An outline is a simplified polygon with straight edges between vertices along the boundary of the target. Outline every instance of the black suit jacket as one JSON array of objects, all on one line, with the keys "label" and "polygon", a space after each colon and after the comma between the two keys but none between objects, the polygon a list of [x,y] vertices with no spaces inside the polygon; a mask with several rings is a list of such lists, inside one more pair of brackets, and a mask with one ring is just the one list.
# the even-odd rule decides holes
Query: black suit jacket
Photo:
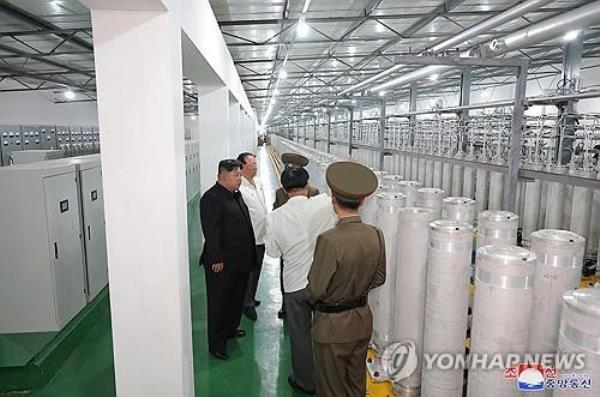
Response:
[{"label": "black suit jacket", "polygon": [[205,192],[200,201],[201,222],[205,241],[200,263],[209,266],[215,263],[223,262],[225,271],[231,271],[236,273],[251,272],[257,268],[257,263],[255,238],[248,209],[239,192],[231,192],[218,183]]}]

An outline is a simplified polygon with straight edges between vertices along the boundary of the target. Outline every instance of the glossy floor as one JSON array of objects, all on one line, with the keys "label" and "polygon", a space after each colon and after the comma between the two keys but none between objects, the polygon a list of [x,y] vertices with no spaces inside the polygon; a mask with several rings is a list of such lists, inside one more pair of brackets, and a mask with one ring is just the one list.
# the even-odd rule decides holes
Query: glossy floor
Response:
[{"label": "glossy floor", "polygon": [[[204,275],[198,263],[201,244],[198,203],[198,197],[188,205],[188,220],[190,251],[190,270],[194,352],[195,388],[197,396],[215,396],[274,397],[303,396],[290,388],[287,381],[290,370],[289,338],[283,321],[277,319],[277,312],[281,306],[281,297],[279,289],[279,260],[266,258],[263,268],[257,296],[262,303],[258,310],[258,322],[252,322],[244,318],[241,326],[248,332],[247,336],[229,344],[230,359],[226,361],[215,360],[209,356],[206,343],[206,313]],[[86,337],[44,390],[28,394],[36,397],[115,396],[115,388],[110,319],[107,314]],[[269,208],[274,199],[274,191],[278,185],[275,170],[265,149],[261,148],[259,152],[260,179],[265,189],[266,200]],[[387,396],[392,395],[388,385],[370,385],[370,396]]]},{"label": "glossy floor", "polygon": [[[290,372],[289,341],[283,321],[277,319],[277,312],[282,304],[279,289],[279,265],[277,260],[267,258],[264,265],[257,298],[263,302],[258,309],[258,321],[254,323],[244,318],[241,326],[248,331],[248,335],[231,343],[229,348],[230,360],[218,361],[208,355],[206,343],[206,314],[204,276],[198,265],[201,238],[199,220],[198,202],[197,198],[188,205],[188,216],[190,251],[190,270],[193,328],[195,383],[196,396],[302,396],[287,385],[287,377]],[[107,315],[94,328],[44,389],[29,395],[38,397],[105,396],[115,396],[115,389],[110,319]],[[267,152],[262,147],[259,152],[260,180],[264,184],[268,207],[273,202],[274,190],[277,186],[277,177]]]}]

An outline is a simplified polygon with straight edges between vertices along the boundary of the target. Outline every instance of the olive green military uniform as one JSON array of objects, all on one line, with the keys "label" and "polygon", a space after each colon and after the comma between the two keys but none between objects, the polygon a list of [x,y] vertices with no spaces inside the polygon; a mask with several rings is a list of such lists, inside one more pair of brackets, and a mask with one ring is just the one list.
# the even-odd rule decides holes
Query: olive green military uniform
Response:
[{"label": "olive green military uniform", "polygon": [[[287,192],[281,187],[276,190],[275,195],[275,201],[273,205],[273,209],[275,209],[285,204],[289,199]],[[309,198],[317,195],[321,193],[319,191],[316,187],[309,186],[308,189],[308,196]]]},{"label": "olive green military uniform", "polygon": [[[281,160],[285,168],[293,167],[300,168],[306,167],[310,161],[306,157],[296,153],[283,153],[281,156]],[[281,187],[276,190],[275,195],[275,201],[273,205],[273,210],[285,204],[289,199],[287,192]],[[308,198],[318,195],[320,193],[318,189],[313,187],[309,185],[308,190]]]},{"label": "olive green military uniform", "polygon": [[[382,233],[372,226],[362,223],[359,215],[340,219],[335,228],[318,236],[313,262],[308,278],[308,299],[315,307],[312,332],[316,387],[317,395],[325,397],[363,397],[366,393],[366,356],[373,325],[372,313],[366,301],[366,296],[370,290],[383,284],[385,280],[385,247]],[[339,176],[333,169],[331,176],[328,168],[328,182],[335,196],[343,195],[347,199],[361,199],[373,192],[377,186],[367,174],[366,188],[358,186],[343,184],[348,173],[343,171]],[[352,163],[341,164],[355,164],[350,166],[352,173],[356,171],[367,172],[357,168],[358,164]]]}]

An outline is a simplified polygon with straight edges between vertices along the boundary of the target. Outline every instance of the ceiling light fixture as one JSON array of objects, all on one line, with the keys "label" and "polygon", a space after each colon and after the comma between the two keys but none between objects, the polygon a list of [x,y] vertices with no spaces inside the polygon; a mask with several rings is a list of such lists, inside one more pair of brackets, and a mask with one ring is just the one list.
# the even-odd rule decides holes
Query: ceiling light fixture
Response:
[{"label": "ceiling light fixture", "polygon": [[572,41],[576,39],[579,35],[581,31],[579,30],[573,30],[575,31],[570,31],[565,34],[564,36],[564,40],[567,41]]},{"label": "ceiling light fixture", "polygon": [[284,79],[286,79],[288,75],[286,71],[285,70],[281,70],[279,74],[279,78]]},{"label": "ceiling light fixture", "polygon": [[302,14],[307,14],[305,13],[309,10],[308,9],[311,2],[311,0],[305,0],[305,2],[302,10]]},{"label": "ceiling light fixture", "polygon": [[66,91],[65,91],[64,95],[67,100],[71,100],[75,98],[75,93],[70,89]]},{"label": "ceiling light fixture", "polygon": [[438,80],[439,78],[439,74],[437,73],[432,74],[429,78],[429,80],[434,81]]},{"label": "ceiling light fixture", "polygon": [[301,17],[297,24],[296,28],[296,32],[298,36],[303,37],[307,36],[310,31],[310,28],[308,24],[304,21],[304,17]]}]

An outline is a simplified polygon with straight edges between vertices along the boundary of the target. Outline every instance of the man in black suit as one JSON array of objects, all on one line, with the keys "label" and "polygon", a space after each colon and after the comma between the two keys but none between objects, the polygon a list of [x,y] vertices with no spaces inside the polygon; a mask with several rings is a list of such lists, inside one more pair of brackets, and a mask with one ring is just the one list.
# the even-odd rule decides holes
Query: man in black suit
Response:
[{"label": "man in black suit", "polygon": [[227,340],[245,336],[245,331],[239,329],[243,307],[243,302],[250,272],[257,270],[257,261],[254,235],[248,209],[241,196],[239,189],[241,183],[240,162],[236,160],[221,160],[218,169],[218,179],[216,184],[204,193],[200,202],[201,221],[205,242],[201,260],[205,270],[208,313],[208,340],[210,353],[217,359],[227,359]]}]

